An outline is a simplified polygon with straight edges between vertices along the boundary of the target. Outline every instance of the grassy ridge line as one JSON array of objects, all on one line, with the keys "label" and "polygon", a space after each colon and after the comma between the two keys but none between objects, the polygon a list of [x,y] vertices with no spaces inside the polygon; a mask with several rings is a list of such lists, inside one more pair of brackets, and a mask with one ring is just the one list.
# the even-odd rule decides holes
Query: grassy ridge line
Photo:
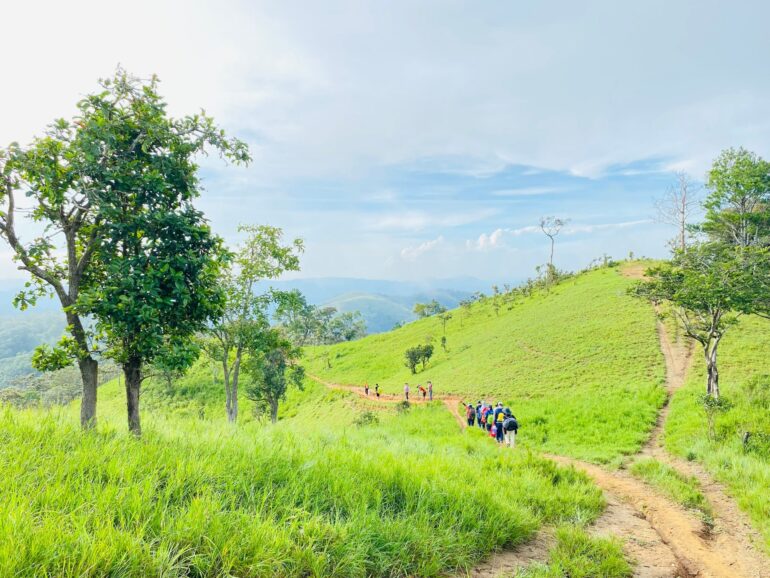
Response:
[{"label": "grassy ridge line", "polygon": [[[720,346],[720,387],[722,394],[733,403],[732,409],[717,419],[717,441],[707,439],[706,419],[697,397],[705,390],[705,367],[699,350],[695,351],[695,363],[685,386],[674,394],[665,433],[665,444],[667,449],[683,457],[700,462],[720,481],[725,483],[741,509],[746,512],[763,535],[765,548],[770,551],[770,443],[751,443],[745,452],[741,440],[742,433],[747,430],[770,434],[770,376],[770,360],[767,355],[770,350],[770,321],[752,317],[742,319],[739,325],[728,332]],[[748,387],[752,380],[760,378],[753,390]]]},{"label": "grassy ridge line", "polygon": [[[236,429],[220,424],[182,418],[157,421],[141,441],[110,430],[82,434],[72,418],[34,411],[0,413],[0,525],[0,575],[27,576],[231,576],[435,576],[454,569],[468,569],[495,548],[512,546],[527,540],[541,524],[585,523],[595,518],[604,506],[600,492],[583,476],[522,452],[501,452],[476,431],[461,435],[443,407],[425,406],[402,413],[383,413],[379,425],[339,428],[334,416],[321,427],[307,430],[299,426],[312,419],[300,401],[301,410],[278,427],[243,426]],[[307,391],[310,398],[329,392]],[[347,398],[335,400],[347,409]]]},{"label": "grassy ridge line", "polygon": [[[470,312],[457,308],[447,326],[448,353],[438,347],[427,369],[413,377],[402,362],[405,348],[424,342],[429,334],[437,344],[444,333],[439,318],[422,319],[392,332],[370,336],[359,341],[332,346],[308,348],[306,362],[309,371],[327,381],[343,384],[380,383],[384,392],[400,393],[404,382],[419,383],[432,379],[438,393],[465,396],[470,402],[480,398],[506,401],[522,420],[521,441],[528,446],[602,463],[636,451],[644,442],[665,397],[663,388],[665,369],[656,334],[655,317],[652,307],[625,294],[632,280],[623,277],[616,268],[605,268],[578,276],[559,285],[548,294],[538,294],[503,306],[497,316],[490,302],[475,304]],[[326,369],[325,353],[329,353],[332,369]]]}]

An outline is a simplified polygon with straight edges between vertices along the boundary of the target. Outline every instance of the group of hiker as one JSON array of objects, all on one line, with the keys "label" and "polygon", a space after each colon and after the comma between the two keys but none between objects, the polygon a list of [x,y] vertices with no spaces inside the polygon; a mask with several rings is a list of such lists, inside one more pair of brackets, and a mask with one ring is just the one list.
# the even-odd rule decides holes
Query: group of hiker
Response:
[{"label": "group of hiker", "polygon": [[[417,385],[417,389],[418,393],[422,398],[423,400],[427,399],[432,402],[433,398],[433,385],[431,381],[427,381],[427,387],[420,384]],[[404,383],[404,392],[405,400],[409,402],[410,387],[408,383]]]},{"label": "group of hiker", "polygon": [[496,407],[479,400],[475,406],[470,403],[464,404],[466,411],[466,417],[469,428],[477,424],[479,428],[488,432],[491,437],[494,437],[499,444],[505,444],[511,447],[515,447],[515,440],[519,425],[517,420],[509,407],[503,407],[502,402],[498,402]]}]

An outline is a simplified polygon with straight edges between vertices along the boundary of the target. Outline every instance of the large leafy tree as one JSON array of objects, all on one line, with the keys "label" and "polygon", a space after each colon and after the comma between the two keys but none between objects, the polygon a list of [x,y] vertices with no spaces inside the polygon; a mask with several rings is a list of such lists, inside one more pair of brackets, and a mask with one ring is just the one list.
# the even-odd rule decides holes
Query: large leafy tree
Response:
[{"label": "large leafy tree", "polygon": [[285,399],[289,386],[293,385],[301,389],[305,373],[303,367],[296,363],[301,356],[301,349],[293,345],[278,328],[265,328],[262,332],[255,333],[247,345],[248,355],[244,364],[245,371],[251,378],[251,382],[247,388],[247,396],[256,403],[257,411],[269,412],[272,423],[277,422],[277,414],[280,401]]},{"label": "large leafy tree", "polygon": [[667,303],[667,309],[678,321],[684,329],[685,335],[699,343],[702,349],[707,369],[706,395],[719,399],[718,349],[724,335],[745,313],[768,313],[767,295],[770,288],[770,279],[767,266],[768,252],[762,248],[740,250],[722,243],[712,242],[692,245],[686,251],[678,250],[670,261],[647,271],[648,280],[640,284],[636,290],[639,295],[646,297],[655,303]]},{"label": "large leafy tree", "polygon": [[80,298],[74,309],[93,315],[109,355],[121,365],[125,379],[129,428],[136,436],[141,434],[139,395],[145,367],[159,359],[188,365],[191,357],[168,354],[183,347],[193,334],[221,313],[226,299],[218,281],[227,255],[218,239],[192,201],[201,193],[196,156],[212,148],[223,157],[237,163],[248,162],[247,146],[236,139],[228,139],[209,117],[201,114],[175,119],[168,115],[155,77],[145,83],[119,70],[114,78],[103,82],[103,92],[89,97],[90,107],[98,112],[92,121],[100,126],[91,145],[104,156],[101,168],[92,178],[99,185],[89,192],[89,201],[96,211],[100,232],[96,239],[92,266],[85,274]]},{"label": "large leafy tree", "polygon": [[299,256],[304,248],[302,240],[296,239],[287,244],[283,244],[283,233],[280,228],[268,226],[240,226],[239,231],[247,234],[245,241],[236,251],[235,258],[223,275],[222,282],[225,293],[225,306],[222,315],[207,328],[207,336],[201,341],[209,357],[220,362],[223,369],[226,399],[226,410],[229,422],[237,421],[239,406],[239,383],[241,364],[248,345],[263,331],[267,316],[266,309],[273,298],[269,292],[259,293],[256,288],[260,281],[278,278],[283,272],[299,270]]},{"label": "large leafy tree", "polygon": [[[30,274],[30,280],[14,302],[23,310],[44,296],[53,294],[61,305],[67,321],[67,333],[56,348],[42,347],[33,359],[36,369],[55,370],[76,362],[79,368],[82,384],[81,425],[85,428],[95,425],[98,375],[98,360],[88,325],[78,307],[84,276],[91,266],[96,246],[103,233],[102,218],[94,204],[96,195],[109,190],[114,184],[107,176],[113,167],[117,151],[112,136],[111,121],[103,104],[111,95],[106,93],[87,97],[78,103],[78,115],[70,120],[61,119],[50,125],[45,136],[37,138],[26,148],[15,144],[0,152],[0,235],[10,245],[20,269]],[[19,221],[20,216],[31,222],[26,228],[37,231],[30,239],[25,239]]]}]

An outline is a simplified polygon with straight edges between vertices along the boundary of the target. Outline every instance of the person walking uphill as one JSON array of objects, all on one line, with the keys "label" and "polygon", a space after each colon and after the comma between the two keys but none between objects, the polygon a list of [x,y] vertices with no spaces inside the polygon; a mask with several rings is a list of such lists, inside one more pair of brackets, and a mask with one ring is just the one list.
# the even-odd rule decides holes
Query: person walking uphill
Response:
[{"label": "person walking uphill", "polygon": [[466,406],[466,415],[468,427],[473,427],[475,420],[475,408],[469,402]]},{"label": "person walking uphill", "polygon": [[405,383],[404,388],[404,393],[406,402],[407,401],[409,400],[409,395],[410,389],[408,383]]},{"label": "person walking uphill", "polygon": [[506,407],[504,411],[505,418],[503,423],[503,427],[505,443],[511,448],[515,447],[515,440],[518,429],[518,421],[512,413],[510,409]]},{"label": "person walking uphill", "polygon": [[494,411],[494,421],[496,428],[496,439],[498,443],[503,444],[504,438],[503,423],[505,419],[505,416],[502,402],[498,402],[497,407]]},{"label": "person walking uphill", "polygon": [[427,393],[427,391],[425,387],[420,384],[418,386],[418,391],[422,396],[423,400],[425,400]]}]

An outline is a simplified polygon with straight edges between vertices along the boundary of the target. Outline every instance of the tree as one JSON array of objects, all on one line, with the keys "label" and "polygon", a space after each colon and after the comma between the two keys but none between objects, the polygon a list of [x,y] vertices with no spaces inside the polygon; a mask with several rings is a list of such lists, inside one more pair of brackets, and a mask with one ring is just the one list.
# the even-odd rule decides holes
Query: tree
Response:
[{"label": "tree", "polygon": [[276,424],[279,402],[285,399],[289,385],[302,389],[304,377],[304,368],[295,363],[301,356],[301,349],[293,345],[278,329],[268,328],[255,335],[248,345],[248,355],[244,363],[244,369],[251,378],[251,383],[247,388],[247,396],[256,403],[257,411],[268,411],[272,422]]},{"label": "tree", "polygon": [[274,319],[282,327],[297,346],[302,347],[306,345],[318,331],[318,321],[315,307],[307,302],[306,298],[298,289],[286,292],[274,292],[274,299],[277,305],[274,314]]},{"label": "tree", "polygon": [[[87,98],[95,116],[89,121],[99,126],[90,145],[103,156],[100,168],[90,177],[96,185],[88,193],[101,233],[96,239],[92,266],[85,274],[77,311],[93,315],[109,355],[123,368],[127,398],[128,427],[136,436],[141,435],[139,404],[144,368],[174,347],[181,347],[213,318],[221,314],[226,300],[219,281],[226,259],[221,243],[192,202],[200,193],[195,157],[209,149],[215,149],[222,157],[237,163],[249,162],[247,146],[236,139],[228,139],[209,117],[199,114],[173,120],[167,115],[166,104],[158,94],[158,78],[143,82],[119,70],[114,79],[101,82],[105,91]],[[189,363],[189,358],[179,357],[179,364]]]},{"label": "tree", "polygon": [[419,318],[423,318],[443,313],[447,311],[446,307],[442,306],[436,299],[434,299],[427,303],[416,303],[414,306],[413,311]]},{"label": "tree", "polygon": [[768,265],[768,250],[764,248],[738,248],[718,242],[693,244],[685,251],[677,250],[672,260],[647,271],[648,281],[641,282],[634,290],[637,295],[643,296],[655,303],[667,302],[671,313],[681,324],[686,335],[701,345],[707,367],[706,394],[719,399],[718,348],[726,331],[735,324],[741,315],[749,313],[767,314],[770,310],[768,300],[770,288],[770,269]]},{"label": "tree", "polygon": [[366,335],[366,324],[360,312],[355,311],[353,312],[346,312],[339,314],[332,319],[330,330],[330,337],[333,343],[356,340]]},{"label": "tree", "polygon": [[544,234],[550,239],[550,254],[548,267],[549,271],[548,275],[550,280],[553,274],[554,268],[553,262],[555,239],[559,234],[562,229],[568,222],[567,220],[551,216],[544,217],[541,217],[539,225]]},{"label": "tree", "polygon": [[412,347],[407,349],[404,354],[405,364],[410,370],[412,374],[416,374],[417,365],[422,364],[423,371],[434,352],[434,348],[432,344],[425,344]]},{"label": "tree", "polygon": [[687,248],[688,226],[693,215],[698,209],[700,205],[700,199],[699,188],[693,184],[685,172],[676,172],[676,184],[669,187],[661,198],[656,200],[655,206],[658,220],[663,223],[673,226],[677,231],[677,236],[672,242],[672,246],[676,247],[683,251]]},{"label": "tree", "polygon": [[441,321],[442,325],[443,336],[445,337],[446,335],[446,326],[448,322],[448,321],[452,319],[452,314],[447,311],[444,311],[438,315],[439,320]]},{"label": "tree", "polygon": [[706,211],[705,222],[698,228],[713,240],[744,247],[755,245],[770,245],[770,163],[753,153],[742,148],[736,149],[724,150],[715,161],[708,174],[707,185],[710,192],[704,204]]},{"label": "tree", "polygon": [[295,271],[299,269],[299,254],[304,250],[303,241],[296,239],[288,244],[283,245],[283,233],[280,228],[268,226],[241,226],[237,229],[248,236],[236,251],[234,261],[224,274],[222,283],[226,296],[224,312],[206,331],[213,339],[203,340],[204,348],[212,359],[218,359],[222,366],[225,389],[226,414],[230,422],[237,422],[239,406],[238,401],[240,368],[246,347],[264,328],[267,316],[266,309],[272,298],[270,294],[258,294],[254,291],[261,280],[276,278],[286,271]]},{"label": "tree", "polygon": [[422,354],[422,345],[419,346],[411,347],[406,350],[404,355],[405,359],[405,364],[410,370],[413,375],[416,374],[416,370],[417,366],[420,362]]},{"label": "tree", "polygon": [[[95,211],[93,201],[95,195],[111,186],[103,177],[109,169],[114,152],[110,143],[110,132],[101,103],[106,98],[92,95],[78,103],[79,116],[69,121],[61,119],[50,125],[46,137],[36,138],[26,150],[13,143],[6,151],[0,151],[0,235],[10,246],[20,269],[31,275],[24,289],[15,300],[15,304],[22,310],[36,303],[38,298],[53,293],[57,298],[67,319],[67,334],[57,348],[39,352],[36,361],[38,370],[55,370],[77,362],[82,383],[81,426],[87,428],[95,426],[98,377],[98,362],[83,315],[77,309],[84,275],[91,264],[94,250],[101,232],[101,218]],[[22,212],[41,230],[41,234],[30,241],[23,241],[17,229],[17,215]],[[20,197],[32,201],[31,210],[27,211],[17,205]]]},{"label": "tree", "polygon": [[423,370],[425,370],[427,364],[434,352],[434,348],[432,344],[426,344],[421,347],[421,352],[420,361],[422,365]]}]

